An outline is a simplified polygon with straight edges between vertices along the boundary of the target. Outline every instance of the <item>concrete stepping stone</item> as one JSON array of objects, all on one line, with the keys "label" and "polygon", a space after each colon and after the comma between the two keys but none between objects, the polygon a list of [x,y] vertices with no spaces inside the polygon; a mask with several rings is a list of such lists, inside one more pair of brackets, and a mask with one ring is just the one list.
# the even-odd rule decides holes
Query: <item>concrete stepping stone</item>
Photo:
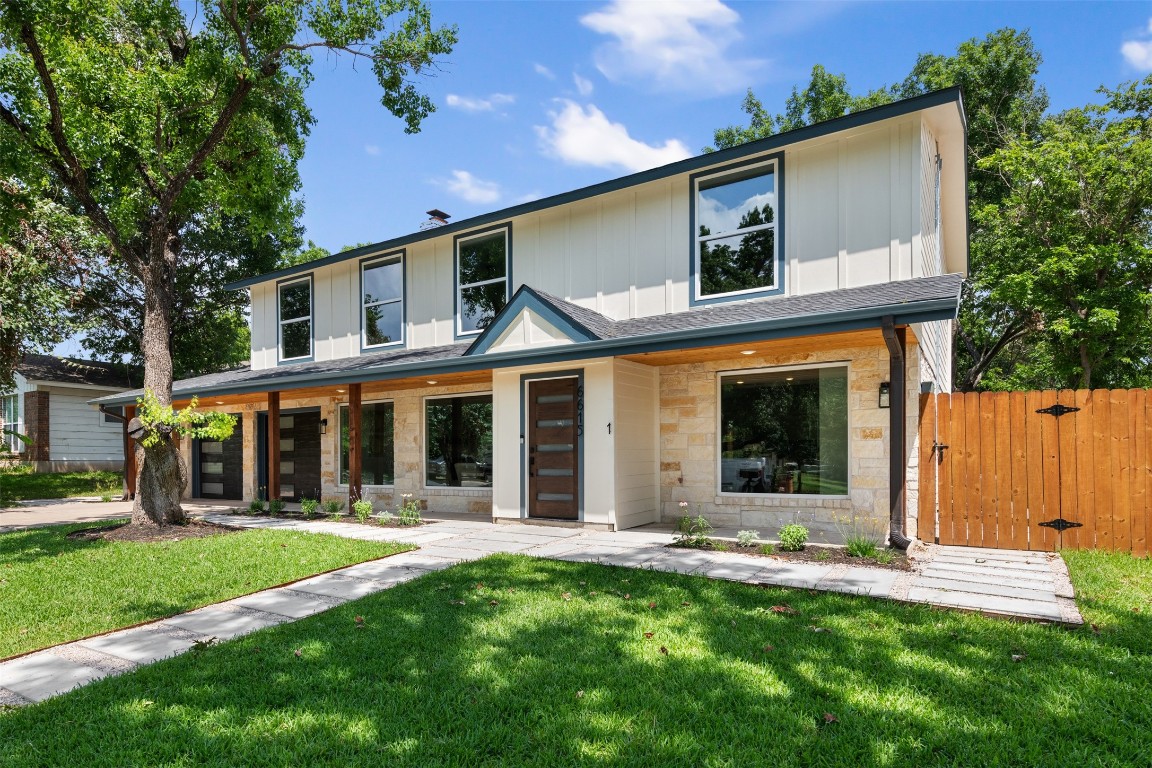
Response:
[{"label": "concrete stepping stone", "polygon": [[164,624],[222,640],[226,640],[289,621],[289,617],[279,614],[270,614],[256,611],[230,610],[217,606],[211,606],[163,620]]},{"label": "concrete stepping stone", "polygon": [[832,577],[820,582],[817,586],[822,590],[875,597],[886,597],[890,595],[897,581],[901,575],[901,571],[875,568],[849,567],[846,572],[838,578]]},{"label": "concrete stepping stone", "polygon": [[3,687],[35,703],[70,690],[106,676],[110,673],[94,667],[73,662],[48,651],[6,662],[3,666]]},{"label": "concrete stepping stone", "polygon": [[642,568],[664,556],[666,551],[661,547],[645,547],[622,551],[598,559],[601,564],[637,568]]},{"label": "concrete stepping stone", "polygon": [[1044,589],[1038,589],[1026,586],[1015,586],[1002,583],[984,583],[946,578],[927,576],[922,576],[916,580],[916,585],[924,588],[942,590],[954,592],[966,592],[1049,602],[1056,602],[1057,596],[1052,588]]},{"label": "concrete stepping stone", "polygon": [[1064,621],[1060,607],[1054,602],[1040,601],[965,592],[958,592],[926,588],[916,585],[909,590],[908,600],[914,602],[929,603],[935,605],[960,608],[998,615],[1007,615],[1040,618],[1060,622]]},{"label": "concrete stepping stone", "polygon": [[233,605],[296,619],[307,617],[333,607],[337,598],[321,599],[317,596],[287,588],[280,588],[263,591],[226,602],[224,605]]},{"label": "concrete stepping stone", "polygon": [[746,582],[755,580],[764,569],[766,565],[757,558],[739,557],[739,559],[731,558],[718,559],[701,566],[695,573],[711,578],[735,581]]},{"label": "concrete stepping stone", "polygon": [[293,591],[304,592],[347,600],[354,600],[387,589],[392,583],[373,580],[353,578],[331,573],[297,582],[291,585]]},{"label": "concrete stepping stone", "polygon": [[145,626],[88,639],[81,641],[80,646],[139,664],[147,664],[183,653],[195,645],[194,640],[157,631],[154,625]]},{"label": "concrete stepping stone", "polygon": [[715,558],[714,554],[699,550],[665,548],[663,557],[650,563],[650,567],[655,570],[685,574],[694,573],[712,563]]},{"label": "concrete stepping stone", "polygon": [[772,565],[763,568],[756,578],[758,583],[809,589],[813,588],[832,572],[834,566],[826,566],[801,563],[783,563],[775,560]]}]

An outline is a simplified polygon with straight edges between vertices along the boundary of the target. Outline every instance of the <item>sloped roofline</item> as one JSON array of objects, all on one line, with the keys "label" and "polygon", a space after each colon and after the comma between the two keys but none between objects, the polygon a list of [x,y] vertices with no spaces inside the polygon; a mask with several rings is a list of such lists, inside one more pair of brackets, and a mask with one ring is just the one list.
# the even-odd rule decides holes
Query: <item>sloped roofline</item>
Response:
[{"label": "sloped roofline", "polygon": [[961,89],[955,86],[853,113],[725,149],[692,157],[666,165],[480,215],[443,226],[356,248],[290,267],[228,283],[224,288],[237,290],[261,283],[304,273],[328,266],[431,239],[465,231],[518,216],[544,210],[733,160],[774,150],[789,145],[947,104],[955,104],[965,131],[967,126]]}]

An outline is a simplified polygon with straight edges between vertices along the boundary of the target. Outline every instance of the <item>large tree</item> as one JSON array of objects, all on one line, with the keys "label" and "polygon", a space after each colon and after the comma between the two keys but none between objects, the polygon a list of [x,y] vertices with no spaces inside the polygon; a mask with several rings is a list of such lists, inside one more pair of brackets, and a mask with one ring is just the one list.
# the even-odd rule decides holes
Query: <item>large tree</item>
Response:
[{"label": "large tree", "polygon": [[[181,271],[198,233],[222,231],[229,218],[253,241],[292,229],[297,211],[292,195],[299,185],[296,168],[312,118],[304,100],[313,50],[359,58],[370,65],[383,91],[381,103],[414,133],[434,107],[410,80],[429,69],[455,42],[455,29],[434,27],[423,0],[293,0],[208,3],[191,7],[191,18],[175,0],[93,0],[78,4],[52,0],[10,0],[0,17],[0,176],[14,179],[22,190],[59,206],[97,240],[91,252],[106,266],[103,273],[138,283],[142,314],[140,358],[144,365],[144,385],[162,409],[170,405],[173,376],[172,342]],[[164,524],[184,520],[180,504],[184,469],[166,424],[160,424],[144,444],[133,522]]]}]

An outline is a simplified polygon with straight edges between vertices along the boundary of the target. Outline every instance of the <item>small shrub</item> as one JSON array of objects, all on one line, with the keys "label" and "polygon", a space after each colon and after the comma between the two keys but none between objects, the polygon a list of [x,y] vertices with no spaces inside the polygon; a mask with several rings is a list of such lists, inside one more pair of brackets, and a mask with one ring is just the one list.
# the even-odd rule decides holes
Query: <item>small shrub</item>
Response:
[{"label": "small shrub", "polygon": [[890,564],[893,560],[893,556],[892,552],[886,549],[878,551],[875,556],[876,561],[880,564]]},{"label": "small shrub", "polygon": [[774,544],[769,543],[765,543],[760,546],[759,550],[760,554],[766,555],[770,555],[775,554],[776,548]]},{"label": "small shrub", "polygon": [[112,501],[113,497],[112,492],[106,492],[101,495],[100,500],[104,503],[108,503]]},{"label": "small shrub", "polygon": [[320,504],[319,500],[310,498],[302,498],[300,504],[302,516],[309,519],[315,517],[319,508]]},{"label": "small shrub", "polygon": [[679,517],[674,531],[681,533],[688,533],[691,528],[692,519],[689,516],[686,515]]},{"label": "small shrub", "polygon": [[851,557],[869,558],[876,557],[878,552],[877,542],[869,536],[851,536],[846,539],[846,553]]},{"label": "small shrub", "polygon": [[821,548],[814,554],[814,559],[819,562],[824,562],[829,560],[831,556],[830,552],[826,549]]},{"label": "small shrub", "polygon": [[803,549],[808,539],[809,532],[807,528],[798,524],[789,524],[782,527],[779,532],[780,548],[785,551],[799,551]]},{"label": "small shrub", "polygon": [[342,499],[336,498],[330,498],[322,501],[322,506],[325,512],[330,516],[338,518],[343,509],[344,509],[345,503]]},{"label": "small shrub", "polygon": [[382,525],[386,525],[390,524],[394,521],[395,517],[391,512],[387,511],[383,511],[376,516],[379,521]]},{"label": "small shrub", "polygon": [[333,522],[339,522],[342,520],[342,516],[339,511],[334,513],[330,514],[328,519]]},{"label": "small shrub", "polygon": [[759,531],[751,530],[742,530],[737,532],[737,541],[740,546],[745,547],[749,547],[754,545],[756,541],[760,536]]},{"label": "small shrub", "polygon": [[285,502],[280,499],[275,499],[268,502],[268,510],[271,515],[280,515],[284,510],[286,506]]},{"label": "small shrub", "polygon": [[255,515],[261,515],[265,513],[265,502],[259,499],[253,499],[250,503],[248,509],[248,513]]},{"label": "small shrub", "polygon": [[699,515],[694,518],[689,518],[686,531],[679,530],[674,533],[675,545],[684,547],[700,548],[709,545],[709,537],[714,529],[705,516]]},{"label": "small shrub", "polygon": [[413,494],[402,494],[403,500],[397,509],[397,523],[404,526],[417,525],[421,524],[422,520],[420,510],[420,502],[413,498]]},{"label": "small shrub", "polygon": [[366,524],[373,511],[371,502],[366,499],[359,499],[352,503],[352,509],[358,523]]}]

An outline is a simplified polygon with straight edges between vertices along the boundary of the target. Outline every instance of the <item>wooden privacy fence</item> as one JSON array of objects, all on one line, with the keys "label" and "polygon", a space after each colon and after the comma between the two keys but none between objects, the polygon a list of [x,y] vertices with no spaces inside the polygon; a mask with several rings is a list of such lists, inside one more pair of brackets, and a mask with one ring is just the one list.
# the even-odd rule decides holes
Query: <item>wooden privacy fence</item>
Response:
[{"label": "wooden privacy fence", "polygon": [[1147,390],[1063,390],[998,393],[959,393],[921,396],[919,520],[923,539],[932,537],[934,519],[936,540],[942,544],[1033,550],[1087,548],[1149,554],[1147,538],[1152,531],[1152,398]]}]

